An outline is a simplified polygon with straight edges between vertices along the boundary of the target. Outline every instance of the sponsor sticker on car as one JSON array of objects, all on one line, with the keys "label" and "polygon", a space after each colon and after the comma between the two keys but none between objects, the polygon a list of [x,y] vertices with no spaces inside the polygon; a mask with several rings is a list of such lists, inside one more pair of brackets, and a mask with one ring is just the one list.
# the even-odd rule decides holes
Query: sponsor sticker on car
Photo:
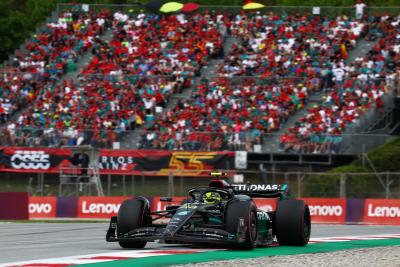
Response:
[{"label": "sponsor sticker on car", "polygon": [[277,199],[275,198],[256,198],[252,199],[254,200],[256,204],[258,209],[268,212],[271,211],[275,211],[276,207]]}]

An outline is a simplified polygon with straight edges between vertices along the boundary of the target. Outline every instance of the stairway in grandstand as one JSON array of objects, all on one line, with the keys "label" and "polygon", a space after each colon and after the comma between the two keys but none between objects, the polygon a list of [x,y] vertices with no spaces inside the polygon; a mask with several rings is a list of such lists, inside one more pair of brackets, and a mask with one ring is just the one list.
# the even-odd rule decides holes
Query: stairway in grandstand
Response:
[{"label": "stairway in grandstand", "polygon": [[[323,92],[318,92],[310,95],[307,103],[303,109],[290,116],[286,122],[282,125],[279,131],[273,133],[273,136],[264,141],[263,150],[267,152],[275,152],[279,151],[280,138],[282,134],[287,133],[288,129],[294,126],[296,122],[306,115],[308,109],[312,108],[313,105],[321,103],[324,96],[327,96],[327,92],[321,91]],[[377,41],[367,41],[361,38],[358,42],[357,47],[349,52],[348,57],[346,63],[354,61],[358,57],[363,57],[375,45]]]},{"label": "stairway in grandstand", "polygon": [[[220,58],[218,59],[213,59],[209,60],[207,65],[202,68],[200,76],[194,78],[190,87],[184,90],[181,94],[177,94],[171,97],[164,111],[168,111],[174,108],[180,99],[186,99],[190,97],[192,91],[201,80],[208,78],[215,77],[219,66],[223,62],[224,58]],[[144,131],[143,126],[137,129],[125,135],[125,136],[121,143],[121,148],[137,148],[137,145]],[[232,45],[233,44],[239,41],[236,37],[232,36],[227,36],[224,42],[223,49],[224,47],[224,56],[230,53]]]},{"label": "stairway in grandstand", "polygon": [[[91,50],[87,50],[82,56],[77,64],[77,67],[75,71],[71,71],[66,73],[62,78],[61,80],[65,80],[69,81],[72,80],[76,81],[79,75],[84,68],[85,66],[89,64],[92,58],[92,55]],[[100,38],[103,42],[108,43],[112,40],[113,32],[111,28],[108,28],[103,34]]]}]

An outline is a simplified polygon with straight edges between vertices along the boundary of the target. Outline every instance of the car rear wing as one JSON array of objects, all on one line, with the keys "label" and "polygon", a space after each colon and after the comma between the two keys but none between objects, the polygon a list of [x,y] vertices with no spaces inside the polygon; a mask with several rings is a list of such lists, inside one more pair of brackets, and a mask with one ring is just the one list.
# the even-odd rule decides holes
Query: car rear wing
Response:
[{"label": "car rear wing", "polygon": [[235,194],[244,194],[252,197],[267,198],[276,198],[285,199],[287,198],[289,193],[287,184],[231,184],[231,188],[232,188]]}]

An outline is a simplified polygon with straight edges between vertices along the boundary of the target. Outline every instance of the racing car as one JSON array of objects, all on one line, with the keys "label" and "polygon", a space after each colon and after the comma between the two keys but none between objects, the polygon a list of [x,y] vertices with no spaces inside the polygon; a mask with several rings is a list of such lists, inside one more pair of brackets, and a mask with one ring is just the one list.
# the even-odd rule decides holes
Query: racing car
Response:
[{"label": "racing car", "polygon": [[[220,246],[233,249],[250,250],[256,247],[262,247],[279,245],[300,246],[305,246],[309,241],[311,230],[310,212],[308,206],[301,200],[288,199],[288,188],[286,184],[230,184],[226,181],[221,179],[214,179],[206,186],[199,187],[189,190],[187,199],[178,205],[170,204],[163,210],[151,212],[150,201],[146,198],[141,196],[126,200],[121,205],[117,215],[111,218],[109,228],[106,235],[106,240],[110,242],[118,242],[122,248],[144,248],[147,242],[156,241],[168,243],[190,244]],[[267,212],[257,208],[253,198],[277,198],[276,210]],[[167,222],[159,224],[153,222],[162,218],[168,218]],[[160,200],[170,202],[172,198],[160,198]]]}]

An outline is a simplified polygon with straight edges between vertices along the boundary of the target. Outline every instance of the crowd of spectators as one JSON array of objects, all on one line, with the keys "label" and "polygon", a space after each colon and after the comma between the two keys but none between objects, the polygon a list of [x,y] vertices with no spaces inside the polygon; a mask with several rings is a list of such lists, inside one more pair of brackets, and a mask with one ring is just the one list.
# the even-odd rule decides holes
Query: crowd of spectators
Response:
[{"label": "crowd of spectators", "polygon": [[271,76],[290,77],[294,76],[321,79],[321,70],[332,63],[347,59],[347,51],[354,48],[358,38],[364,34],[365,23],[345,16],[340,16],[334,19],[327,17],[308,15],[279,15],[272,12],[263,16],[259,15],[249,18],[244,14],[236,16],[232,22],[231,29],[232,33],[240,38],[242,42],[239,46],[235,46],[232,52],[220,67],[220,74],[224,76]]},{"label": "crowd of spectators", "polygon": [[216,22],[211,16],[198,14],[193,16],[175,15],[165,16],[140,14],[136,17],[130,18],[121,15],[124,13],[114,13],[114,37],[109,44],[104,43],[93,48],[94,58],[84,74],[108,74],[117,75],[121,74],[138,75],[170,75],[190,77],[199,74],[201,67],[205,65],[210,57],[218,57],[222,55],[222,46],[223,38]]},{"label": "crowd of spectators", "polygon": [[400,67],[399,63],[400,55],[400,16],[396,17],[382,16],[376,23],[375,27],[378,35],[381,36],[375,46],[363,57],[359,57],[349,64],[337,67],[336,80],[336,85],[324,98],[320,105],[316,105],[308,111],[307,115],[300,120],[295,126],[289,129],[288,133],[283,135],[281,141],[281,146],[284,151],[291,152],[321,153],[326,152],[337,153],[340,149],[340,144],[343,138],[341,135],[349,126],[358,121],[361,115],[372,107],[376,108],[378,112],[382,112],[383,106],[382,96],[392,88],[399,85],[400,77]]},{"label": "crowd of spectators", "polygon": [[[184,15],[168,16],[146,15],[129,16],[117,11],[112,17],[113,37],[111,42],[107,43],[98,38],[94,38],[90,47],[93,57],[89,65],[82,70],[78,81],[65,81],[40,92],[34,104],[14,122],[10,122],[4,133],[3,142],[25,145],[46,144],[53,146],[88,143],[102,147],[108,147],[115,141],[119,139],[126,130],[133,130],[137,126],[152,120],[156,113],[161,113],[171,95],[180,92],[191,83],[193,76],[197,75],[210,57],[221,57],[223,37],[215,18],[207,14],[190,16],[186,19]],[[44,132],[38,129],[49,129]]]},{"label": "crowd of spectators", "polygon": [[[222,77],[210,81],[205,79],[193,90],[190,98],[180,101],[172,111],[164,114],[156,121],[152,130],[156,132],[157,138],[148,141],[146,134],[141,144],[142,148],[175,149],[186,149],[188,148],[210,150],[216,149],[243,150],[251,150],[253,146],[262,142],[262,134],[272,132],[278,129],[291,113],[302,107],[307,96],[306,88],[301,85],[297,88],[291,88],[289,79],[278,84],[273,80],[267,79],[263,80],[251,78],[251,77],[238,80]],[[195,133],[203,131],[203,134]]]},{"label": "crowd of spectators", "polygon": [[[325,90],[326,96],[320,105],[316,105],[281,138],[281,150],[288,152],[322,153],[328,150],[339,151],[342,138],[340,134],[372,106],[382,109],[382,97],[388,90],[388,82],[399,78],[400,19],[387,16],[355,19],[342,15],[334,18],[312,15],[292,15],[265,13],[227,15],[216,12],[189,15],[179,14],[169,15],[110,13],[102,12],[98,14],[65,13],[56,23],[49,23],[45,29],[28,41],[26,54],[18,54],[0,82],[0,121],[8,124],[3,128],[0,144],[24,146],[52,146],[90,144],[97,147],[112,147],[113,142],[121,140],[126,131],[139,128],[145,131],[138,144],[139,148],[179,150],[256,150],[269,139],[264,137],[279,130],[289,117],[307,104],[309,95],[317,91]],[[211,58],[224,59],[213,76],[204,78],[194,87],[189,98],[181,100],[170,111],[164,111],[169,99],[189,86]],[[73,69],[80,54],[89,50],[94,56],[82,70],[77,81],[59,81],[62,74]],[[346,64],[348,52],[356,47],[360,38],[380,40],[367,55]],[[237,39],[226,56],[222,45],[228,33]],[[105,42],[98,38],[110,26],[114,32],[110,42]],[[9,114],[24,107],[29,108],[14,121],[9,121]]]},{"label": "crowd of spectators", "polygon": [[95,14],[87,13],[74,13],[66,12],[60,16],[56,22],[49,23],[34,34],[27,41],[23,50],[16,52],[10,64],[0,69],[0,123],[4,124],[16,112],[32,103],[43,89],[55,85],[63,74],[76,68],[76,63],[80,55],[92,46],[93,40],[105,30],[110,18],[108,12],[100,12]]},{"label": "crowd of spectators", "polygon": [[140,142],[140,148],[175,149],[193,149],[210,150],[215,149],[246,150],[250,151],[263,142],[263,136],[278,130],[291,114],[303,108],[310,92],[333,88],[338,81],[333,78],[339,78],[339,68],[347,57],[347,51],[355,47],[358,39],[364,35],[365,22],[358,20],[353,20],[345,16],[338,17],[333,20],[319,16],[305,15],[290,16],[271,13],[263,15],[247,16],[244,12],[235,16],[227,23],[230,33],[239,39],[218,69],[218,78],[214,80],[207,80],[198,85],[190,98],[179,103],[172,112],[164,114],[155,123],[151,134],[145,134]]}]

